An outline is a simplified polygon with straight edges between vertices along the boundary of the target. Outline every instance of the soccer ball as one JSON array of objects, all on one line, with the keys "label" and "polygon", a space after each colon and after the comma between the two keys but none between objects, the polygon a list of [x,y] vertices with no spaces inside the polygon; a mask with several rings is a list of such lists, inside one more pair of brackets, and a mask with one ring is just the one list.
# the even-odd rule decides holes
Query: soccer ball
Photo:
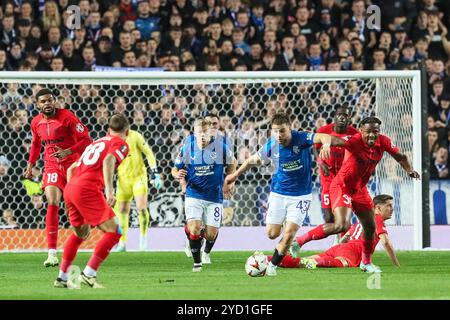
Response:
[{"label": "soccer ball", "polygon": [[252,277],[256,277],[263,276],[265,275],[268,262],[267,256],[262,253],[257,251],[253,255],[248,258],[245,264],[245,270],[248,275]]}]

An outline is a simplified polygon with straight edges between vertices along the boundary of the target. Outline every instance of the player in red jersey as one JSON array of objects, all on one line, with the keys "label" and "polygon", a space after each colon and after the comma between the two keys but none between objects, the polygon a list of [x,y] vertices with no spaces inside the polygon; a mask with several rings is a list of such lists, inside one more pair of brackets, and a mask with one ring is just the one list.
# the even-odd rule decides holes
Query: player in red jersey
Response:
[{"label": "player in red jersey", "polygon": [[[363,248],[362,231],[362,224],[356,223],[350,228],[341,241],[341,244],[336,245],[322,253],[305,258],[293,258],[289,255],[285,256],[279,267],[294,268],[306,268],[313,269],[317,267],[334,267],[338,268],[347,267],[358,267],[361,261]],[[376,196],[373,200],[376,226],[375,248],[380,240],[386,252],[395,266],[399,267],[400,265],[393,246],[388,236],[384,222],[392,217],[393,209],[393,197],[385,194]]]},{"label": "player in red jersey", "polygon": [[[334,222],[334,217],[332,213],[329,190],[333,178],[334,178],[341,167],[344,159],[345,149],[342,147],[332,146],[331,151],[330,158],[324,160],[317,156],[316,158],[320,169],[321,199],[321,203],[325,216],[325,222],[330,223]],[[357,134],[358,130],[350,125],[351,119],[351,111],[349,107],[339,105],[336,109],[333,123],[320,127],[317,131],[317,133],[324,133],[341,138],[352,135]],[[316,149],[313,151],[320,150],[322,144],[315,144]]]},{"label": "player in red jersey", "polygon": [[129,127],[128,121],[121,113],[110,117],[108,135],[95,141],[88,146],[78,161],[69,168],[67,177],[68,181],[64,193],[64,197],[69,213],[69,220],[75,231],[67,240],[64,248],[59,275],[54,284],[55,287],[66,288],[73,288],[75,282],[68,279],[68,270],[76,256],[79,247],[89,235],[91,227],[97,227],[104,232],[84,270],[79,277],[80,282],[94,288],[103,288],[96,280],[97,271],[102,262],[106,259],[114,245],[118,243],[121,236],[121,231],[114,219],[115,215],[112,209],[116,200],[113,188],[113,178],[115,170],[128,154],[128,146],[125,141]]},{"label": "player in red jersey", "polygon": [[348,231],[350,226],[352,209],[354,211],[363,227],[363,250],[360,268],[366,272],[382,272],[379,268],[372,264],[371,260],[374,244],[375,225],[373,203],[366,186],[378,163],[382,159],[384,152],[388,152],[398,162],[411,178],[419,179],[420,175],[412,167],[408,160],[407,156],[399,152],[398,148],[393,145],[389,137],[380,134],[381,121],[375,117],[367,117],[360,122],[360,133],[349,137],[345,137],[346,141],[343,145],[346,150],[343,164],[330,186],[330,197],[332,209],[334,216],[334,223],[327,223],[320,225],[307,233],[306,237],[301,237],[302,242],[294,241],[290,250],[294,258],[298,255],[299,248],[309,241],[323,239],[330,235]]},{"label": "player in red jersey", "polygon": [[43,175],[43,183],[42,188],[44,189],[47,201],[46,226],[47,241],[49,250],[47,259],[44,263],[44,267],[57,266],[59,262],[56,253],[58,233],[59,217],[59,207],[66,182],[66,170],[80,155],[84,150],[92,141],[89,135],[88,130],[71,111],[64,109],[57,109],[55,106],[55,97],[50,89],[42,89],[36,93],[37,107],[41,113],[32,119],[31,125],[32,135],[32,141],[28,164],[24,174],[25,178],[31,178],[32,174],[32,169],[40,155],[42,143],[45,143],[44,156],[45,165]]}]

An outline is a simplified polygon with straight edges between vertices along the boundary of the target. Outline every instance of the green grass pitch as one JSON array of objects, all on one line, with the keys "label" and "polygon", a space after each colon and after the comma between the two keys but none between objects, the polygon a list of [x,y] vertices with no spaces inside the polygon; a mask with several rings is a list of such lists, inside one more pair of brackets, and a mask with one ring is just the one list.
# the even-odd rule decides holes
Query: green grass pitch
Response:
[{"label": "green grass pitch", "polygon": [[[367,289],[367,281],[369,276],[358,269],[318,269],[314,270],[278,268],[278,277],[251,278],[244,273],[244,261],[253,252],[212,252],[211,256],[213,264],[204,266],[202,273],[191,273],[192,259],[186,257],[183,252],[112,253],[101,268],[99,274],[99,281],[107,288],[103,289],[94,289],[83,287],[79,290],[70,290],[53,288],[53,282],[57,275],[59,268],[44,268],[42,264],[46,257],[46,253],[21,254],[11,253],[0,253],[0,299],[162,299],[166,300],[203,299],[249,299],[253,300],[264,299],[450,299],[450,253],[443,251],[397,252],[402,268],[393,267],[384,252],[376,252],[374,260],[383,270],[380,281],[380,289]],[[90,253],[80,253],[74,263],[83,269]],[[304,252],[309,255],[314,252]]]}]

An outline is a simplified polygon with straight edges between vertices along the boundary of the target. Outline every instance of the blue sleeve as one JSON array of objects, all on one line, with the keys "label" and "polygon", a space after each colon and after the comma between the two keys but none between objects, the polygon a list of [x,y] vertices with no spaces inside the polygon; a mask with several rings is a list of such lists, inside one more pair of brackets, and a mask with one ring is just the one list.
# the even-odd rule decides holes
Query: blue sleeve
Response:
[{"label": "blue sleeve", "polygon": [[234,158],[234,154],[232,149],[228,144],[224,143],[223,146],[224,153],[225,165],[228,165],[232,164]]},{"label": "blue sleeve", "polygon": [[187,164],[186,157],[187,154],[186,149],[186,145],[183,145],[180,150],[175,160],[175,167],[179,170],[185,168],[186,164]]},{"label": "blue sleeve", "polygon": [[314,139],[315,133],[309,132],[299,132],[299,146],[302,148],[307,148],[311,147],[314,143]]},{"label": "blue sleeve", "polygon": [[264,164],[266,162],[271,161],[273,143],[273,139],[272,138],[268,140],[264,145],[258,152],[259,155]]}]

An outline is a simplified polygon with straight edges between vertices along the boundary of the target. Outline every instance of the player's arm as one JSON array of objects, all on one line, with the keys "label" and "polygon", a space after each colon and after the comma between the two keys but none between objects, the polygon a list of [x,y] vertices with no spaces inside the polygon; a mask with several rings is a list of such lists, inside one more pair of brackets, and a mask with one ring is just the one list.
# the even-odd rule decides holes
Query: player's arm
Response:
[{"label": "player's arm", "polygon": [[[226,199],[229,199],[231,195],[234,191],[234,183],[230,183],[230,184],[224,182],[223,190],[223,194]],[[226,170],[226,176],[232,175],[236,172],[237,164],[237,159],[233,157],[231,163],[227,165]]]},{"label": "player's arm", "polygon": [[137,144],[139,149],[145,156],[152,172],[152,180],[154,180],[154,185],[156,189],[160,189],[162,185],[160,176],[157,169],[157,164],[155,156],[150,147],[142,135],[138,133],[138,144]]},{"label": "player's arm", "polygon": [[107,203],[112,207],[113,207],[115,203],[115,199],[113,187],[113,181],[115,166],[117,160],[114,155],[110,154],[107,154],[103,161],[103,176],[105,184],[105,192]]},{"label": "player's arm", "polygon": [[316,133],[313,138],[313,142],[317,144],[322,144],[319,155],[321,159],[326,159],[330,157],[331,147],[332,146],[337,146],[342,147],[346,144],[345,140],[341,139],[337,137],[322,133]]},{"label": "player's arm", "polygon": [[38,159],[39,158],[42,146],[42,142],[33,125],[31,126],[32,134],[32,139],[28,162],[27,167],[24,173],[24,177],[28,179],[32,179],[32,169],[34,165]]},{"label": "player's arm", "polygon": [[413,170],[412,166],[409,161],[407,156],[404,154],[399,152],[397,153],[391,153],[392,157],[396,160],[407,173],[409,177],[416,179],[420,179],[420,174],[417,172]]},{"label": "player's arm", "polygon": [[228,175],[225,179],[224,185],[228,185],[234,183],[240,175],[241,175],[247,171],[251,168],[256,165],[259,165],[263,162],[259,153],[255,153],[246,160],[244,162],[234,173]]},{"label": "player's arm", "polygon": [[397,257],[393,246],[387,234],[385,233],[379,235],[380,240],[386,252],[390,258],[392,262],[395,266],[400,267],[400,264]]},{"label": "player's arm", "polygon": [[75,169],[78,163],[79,162],[74,162],[67,170],[67,182],[69,182],[70,181],[73,174],[73,172]]}]

